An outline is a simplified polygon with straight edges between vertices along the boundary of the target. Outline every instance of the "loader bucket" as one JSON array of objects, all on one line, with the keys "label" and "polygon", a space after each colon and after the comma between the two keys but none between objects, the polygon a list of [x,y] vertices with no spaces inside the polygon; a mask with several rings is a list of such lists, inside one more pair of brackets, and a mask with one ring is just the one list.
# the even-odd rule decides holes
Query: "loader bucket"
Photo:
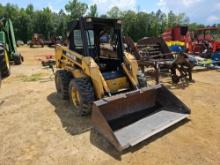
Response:
[{"label": "loader bucket", "polygon": [[92,112],[92,122],[93,126],[115,146],[118,151],[121,151],[129,147],[133,146],[173,125],[186,118],[190,113],[190,109],[181,102],[178,98],[162,85],[157,85],[150,88],[143,88],[139,90],[126,93],[120,94],[99,100],[94,102]]}]

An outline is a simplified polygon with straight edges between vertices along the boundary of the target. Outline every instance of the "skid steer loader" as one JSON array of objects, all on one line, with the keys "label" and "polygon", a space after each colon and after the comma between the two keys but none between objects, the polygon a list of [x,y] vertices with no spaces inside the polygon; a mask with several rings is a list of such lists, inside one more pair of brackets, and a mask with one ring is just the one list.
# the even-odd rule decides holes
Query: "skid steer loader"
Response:
[{"label": "skid steer loader", "polygon": [[176,97],[162,85],[156,85],[148,88],[145,78],[139,69],[135,57],[130,54],[123,51],[123,46],[121,28],[121,21],[117,19],[109,19],[85,17],[81,17],[79,20],[73,21],[69,24],[69,41],[68,48],[58,45],[56,46],[55,55],[57,69],[55,76],[56,89],[59,95],[64,99],[69,99],[73,105],[75,110],[81,115],[87,115],[91,112],[91,118],[93,126],[114,145],[117,150],[121,151],[127,148],[135,145],[144,140],[186,118],[190,114],[190,109],[186,106]]}]

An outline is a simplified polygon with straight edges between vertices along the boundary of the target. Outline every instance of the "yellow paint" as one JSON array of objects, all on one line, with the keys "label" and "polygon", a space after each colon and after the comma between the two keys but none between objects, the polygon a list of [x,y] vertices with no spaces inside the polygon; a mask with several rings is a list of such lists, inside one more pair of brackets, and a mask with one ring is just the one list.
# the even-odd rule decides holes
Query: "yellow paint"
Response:
[{"label": "yellow paint", "polygon": [[121,89],[129,88],[129,83],[127,77],[121,77],[119,78],[118,78],[110,80],[106,80],[106,82],[111,92],[111,93],[115,93],[119,91]]},{"label": "yellow paint", "polygon": [[181,46],[185,46],[185,43],[181,41],[168,41],[166,42],[167,46],[171,47],[169,46],[176,46],[174,45]]},{"label": "yellow paint", "polygon": [[134,79],[128,70],[124,63],[122,63],[122,67],[124,71],[128,77],[133,86],[133,87],[137,87],[138,84]]},{"label": "yellow paint", "polygon": [[74,78],[77,78],[86,77],[86,76],[82,71],[81,69],[74,69],[72,72]]},{"label": "yellow paint", "polygon": [[134,56],[129,53],[125,52],[124,60],[124,64],[123,62],[122,66],[129,79],[133,85],[134,86],[136,87],[138,84],[137,75],[138,69],[138,65],[137,61]]},{"label": "yellow paint", "polygon": [[106,83],[99,69],[99,67],[91,57],[84,57],[82,60],[82,69],[84,73],[90,77],[93,83],[93,87],[94,87],[97,98],[101,99],[102,98],[104,97],[104,93],[106,92],[110,92]]},{"label": "yellow paint", "polygon": [[129,88],[129,83],[128,79],[130,80],[135,88],[138,84],[137,75],[138,69],[138,65],[136,59],[131,54],[127,53],[125,53],[123,68],[127,76],[114,79],[106,81],[103,76],[99,68],[99,67],[92,57],[84,56],[81,55],[74,51],[72,51],[65,47],[58,45],[55,50],[55,54],[56,64],[57,68],[60,68],[69,71],[73,74],[73,77],[80,78],[78,77],[83,77],[87,76],[91,78],[97,99],[100,99],[104,97],[105,93],[112,93],[116,92],[121,89]]},{"label": "yellow paint", "polygon": [[74,51],[72,51],[67,48],[63,46],[57,45],[55,49],[55,53],[56,67],[58,68],[62,68],[66,65],[70,65],[72,66],[77,65],[75,66],[81,67],[81,60],[83,57],[83,56]]},{"label": "yellow paint", "polygon": [[80,104],[80,100],[81,102],[79,92],[76,90],[77,89],[72,87],[71,92],[71,98],[73,103],[75,107],[78,107]]},{"label": "yellow paint", "polygon": [[5,53],[4,52],[5,58],[5,62],[8,69],[10,68],[10,64],[8,55],[6,50],[4,51]]}]

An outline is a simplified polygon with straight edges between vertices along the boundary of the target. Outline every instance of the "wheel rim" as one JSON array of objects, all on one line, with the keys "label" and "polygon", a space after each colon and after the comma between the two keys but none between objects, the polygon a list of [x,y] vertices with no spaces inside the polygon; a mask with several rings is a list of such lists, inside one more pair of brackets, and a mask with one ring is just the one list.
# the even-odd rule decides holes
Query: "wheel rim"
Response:
[{"label": "wheel rim", "polygon": [[79,92],[75,89],[77,88],[72,87],[71,94],[72,101],[75,107],[78,108],[80,104],[80,97]]},{"label": "wheel rim", "polygon": [[6,50],[5,53],[5,62],[8,70],[10,67],[9,60]]}]

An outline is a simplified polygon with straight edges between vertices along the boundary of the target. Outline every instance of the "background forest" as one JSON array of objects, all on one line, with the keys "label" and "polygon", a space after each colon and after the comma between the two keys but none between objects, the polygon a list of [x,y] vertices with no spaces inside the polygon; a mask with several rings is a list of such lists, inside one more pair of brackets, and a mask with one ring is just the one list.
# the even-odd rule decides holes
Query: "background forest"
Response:
[{"label": "background forest", "polygon": [[[24,8],[20,8],[16,5],[9,3],[5,5],[0,4],[0,17],[10,17],[13,23],[16,39],[26,42],[31,39],[32,33],[38,33],[42,34],[46,40],[52,36],[62,36],[65,38],[66,33],[67,23],[68,22],[81,16],[89,16],[118,18],[122,19],[123,23],[123,33],[132,37],[136,41],[141,38],[146,36],[150,37],[155,36],[160,36],[164,30],[175,25],[188,25],[192,30],[200,27],[204,27],[204,25],[193,23],[191,23],[189,19],[185,13],[176,14],[171,11],[165,13],[160,10],[151,13],[140,11],[142,12],[131,11],[133,10],[122,11],[117,7],[112,8],[104,14],[100,15],[97,11],[97,7],[96,4],[88,6],[88,5],[77,0],[71,0],[65,5],[65,9],[58,12],[54,12],[48,7],[41,10],[35,10],[34,6],[31,4]],[[220,26],[220,25],[211,25],[214,26]]]}]

